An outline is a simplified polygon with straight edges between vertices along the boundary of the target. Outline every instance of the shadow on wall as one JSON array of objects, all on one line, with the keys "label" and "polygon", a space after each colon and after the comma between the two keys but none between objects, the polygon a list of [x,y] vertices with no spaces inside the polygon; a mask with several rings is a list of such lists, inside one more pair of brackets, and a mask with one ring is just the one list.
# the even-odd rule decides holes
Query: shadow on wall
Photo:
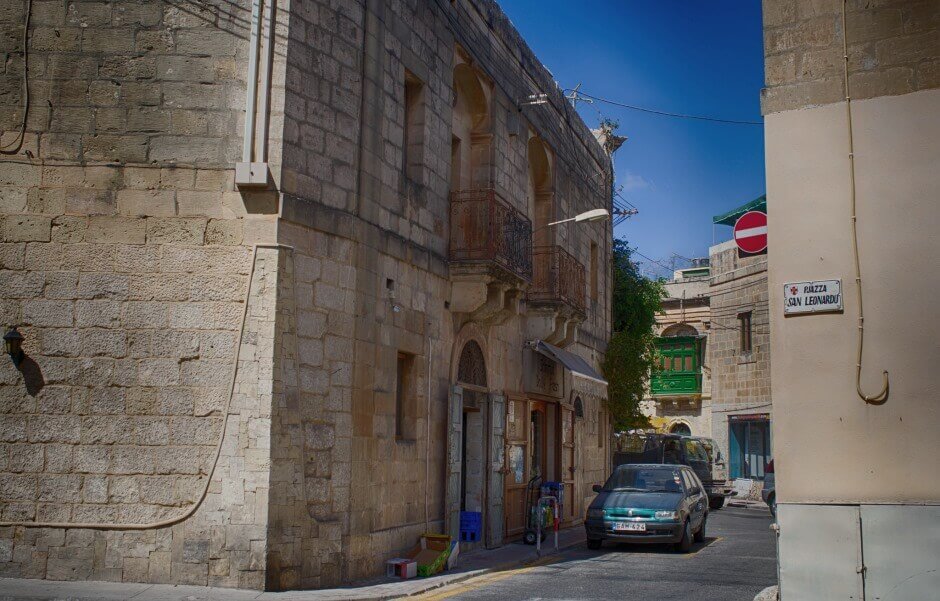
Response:
[{"label": "shadow on wall", "polygon": [[17,368],[23,376],[27,393],[33,397],[37,396],[45,385],[44,378],[40,366],[30,356],[24,356]]}]

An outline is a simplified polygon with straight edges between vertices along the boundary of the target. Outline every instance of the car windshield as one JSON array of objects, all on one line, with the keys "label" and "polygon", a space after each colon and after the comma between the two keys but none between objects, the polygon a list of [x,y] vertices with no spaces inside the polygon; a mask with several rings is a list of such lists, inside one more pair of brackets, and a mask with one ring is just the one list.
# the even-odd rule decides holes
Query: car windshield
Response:
[{"label": "car windshield", "polygon": [[660,492],[673,493],[682,492],[680,470],[667,468],[653,467],[621,466],[615,470],[603,487],[604,492]]}]

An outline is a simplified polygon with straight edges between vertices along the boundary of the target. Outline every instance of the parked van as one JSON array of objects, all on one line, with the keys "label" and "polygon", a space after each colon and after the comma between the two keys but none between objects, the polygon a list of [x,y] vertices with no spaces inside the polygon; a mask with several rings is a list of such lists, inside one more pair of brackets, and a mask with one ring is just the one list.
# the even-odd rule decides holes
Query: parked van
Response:
[{"label": "parked van", "polygon": [[[726,498],[736,494],[724,474],[720,456],[712,440],[671,434],[647,433],[626,433],[618,436],[616,442],[616,449],[613,454],[613,467],[628,464],[649,464],[653,463],[687,465],[693,470],[704,485],[711,509],[716,510],[722,508]],[[711,453],[706,449],[711,446]]]}]

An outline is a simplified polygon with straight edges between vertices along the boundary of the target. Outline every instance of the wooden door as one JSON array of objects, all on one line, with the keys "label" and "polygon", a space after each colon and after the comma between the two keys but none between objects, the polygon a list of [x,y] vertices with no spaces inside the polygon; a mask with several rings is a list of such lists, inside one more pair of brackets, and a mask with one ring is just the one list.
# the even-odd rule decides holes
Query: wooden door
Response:
[{"label": "wooden door", "polygon": [[528,452],[528,403],[524,397],[509,396],[506,400],[506,423],[505,436],[506,444],[504,477],[505,495],[504,501],[505,521],[505,537],[509,539],[523,534],[526,523],[526,500],[525,495],[529,474],[527,462]]},{"label": "wooden door", "polygon": [[559,404],[560,414],[560,454],[561,458],[559,478],[564,488],[562,515],[563,522],[571,522],[578,513],[577,503],[574,495],[575,487],[576,460],[575,449],[575,418],[573,409]]},{"label": "wooden door", "polygon": [[446,474],[445,509],[445,527],[454,540],[459,539],[459,516],[461,505],[461,487],[463,432],[463,389],[459,386],[452,386],[448,407],[447,455]]},{"label": "wooden door", "polygon": [[490,393],[489,398],[489,446],[486,473],[488,497],[485,541],[487,548],[492,548],[502,545],[505,534],[505,462],[506,396],[498,393]]}]

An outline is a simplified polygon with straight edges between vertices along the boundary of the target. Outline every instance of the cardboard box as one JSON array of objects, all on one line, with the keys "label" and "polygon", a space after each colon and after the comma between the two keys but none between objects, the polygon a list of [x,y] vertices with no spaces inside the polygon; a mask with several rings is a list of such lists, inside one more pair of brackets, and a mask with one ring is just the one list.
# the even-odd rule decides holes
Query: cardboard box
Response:
[{"label": "cardboard box", "polygon": [[417,563],[413,559],[405,558],[395,558],[386,562],[386,575],[389,577],[397,577],[403,579],[414,578],[417,574]]},{"label": "cardboard box", "polygon": [[419,542],[406,556],[417,563],[417,575],[422,576],[430,576],[443,570],[450,554],[451,546],[451,539],[449,535],[426,534],[421,537]]}]

